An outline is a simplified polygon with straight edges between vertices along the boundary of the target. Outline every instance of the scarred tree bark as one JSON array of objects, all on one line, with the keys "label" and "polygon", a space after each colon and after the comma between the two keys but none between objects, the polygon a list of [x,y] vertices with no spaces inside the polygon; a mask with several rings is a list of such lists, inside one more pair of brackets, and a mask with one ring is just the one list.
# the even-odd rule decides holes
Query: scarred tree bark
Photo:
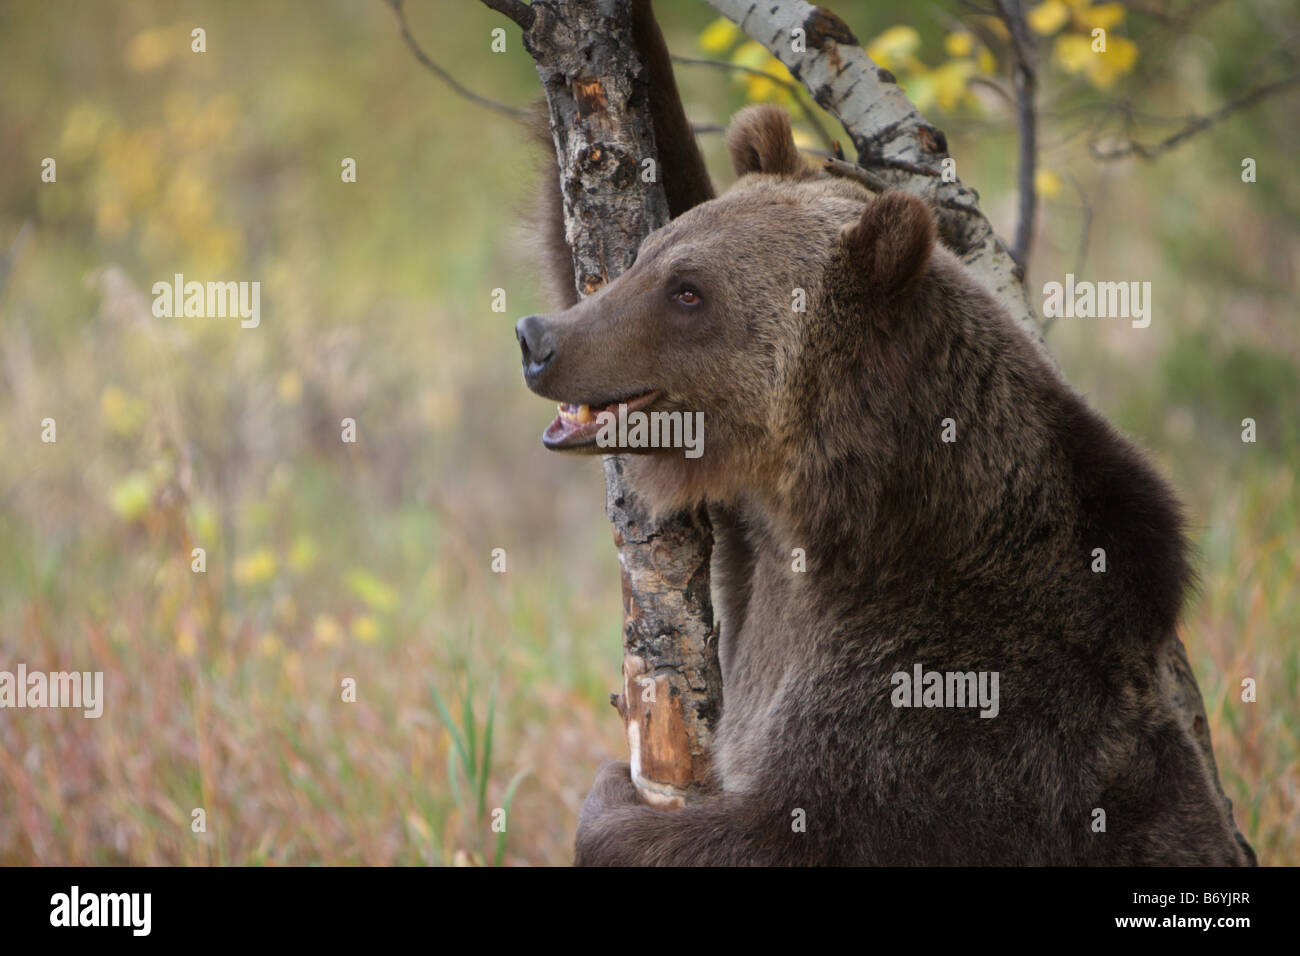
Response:
[{"label": "scarred tree bark", "polygon": [[[660,177],[643,177],[644,161],[656,157],[645,70],[634,45],[630,0],[539,0],[524,8],[499,0],[484,0],[524,26],[524,45],[535,60],[546,96],[562,188],[566,237],[573,254],[577,292],[585,298],[629,268],[644,237],[670,219]],[[697,796],[705,786],[713,727],[721,711],[722,687],[710,593],[711,530],[705,515],[680,515],[656,524],[623,480],[621,457],[604,458],[608,511],[621,564],[624,614],[623,691],[611,697],[625,720],[633,777],[643,797],[653,806],[676,807]]]}]

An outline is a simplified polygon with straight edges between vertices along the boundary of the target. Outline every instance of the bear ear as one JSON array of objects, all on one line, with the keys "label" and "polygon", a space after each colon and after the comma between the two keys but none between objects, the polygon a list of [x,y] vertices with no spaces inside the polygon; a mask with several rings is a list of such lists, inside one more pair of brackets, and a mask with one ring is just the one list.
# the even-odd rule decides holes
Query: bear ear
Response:
[{"label": "bear ear", "polygon": [[760,173],[801,177],[807,169],[794,143],[790,119],[787,113],[779,107],[766,104],[747,107],[734,117],[727,130],[726,141],[736,174]]},{"label": "bear ear", "polygon": [[870,289],[893,295],[905,291],[926,271],[936,239],[936,226],[932,212],[924,201],[913,195],[899,191],[888,191],[870,200],[858,221],[843,228],[841,236],[857,269],[857,278]]}]

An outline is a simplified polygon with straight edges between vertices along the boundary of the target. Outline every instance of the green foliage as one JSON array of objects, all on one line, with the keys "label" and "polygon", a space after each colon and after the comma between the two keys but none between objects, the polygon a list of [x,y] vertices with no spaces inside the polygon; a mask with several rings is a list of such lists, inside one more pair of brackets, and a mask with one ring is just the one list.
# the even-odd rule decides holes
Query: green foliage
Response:
[{"label": "green foliage", "polygon": [[[459,722],[454,720],[436,687],[431,683],[429,688],[442,723],[452,738],[454,746],[448,753],[448,781],[454,801],[466,817],[472,817],[476,831],[484,835],[490,823],[487,804],[487,794],[492,762],[493,731],[497,708],[497,692],[494,686],[488,705],[486,720],[480,734],[474,710],[474,693],[472,681],[467,678],[463,696]],[[521,770],[506,784],[500,809],[507,824],[515,793],[528,771]],[[494,834],[492,858],[493,865],[500,866],[504,857],[508,826],[504,826]],[[473,861],[481,863],[483,856],[476,856]],[[468,790],[463,789],[462,780],[468,785]]]}]

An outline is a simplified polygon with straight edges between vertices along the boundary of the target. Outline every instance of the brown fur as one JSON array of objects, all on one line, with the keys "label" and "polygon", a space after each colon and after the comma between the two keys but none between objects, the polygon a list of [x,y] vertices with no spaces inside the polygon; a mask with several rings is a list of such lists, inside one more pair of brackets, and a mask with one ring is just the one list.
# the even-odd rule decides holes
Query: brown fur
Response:
[{"label": "brown fur", "polygon": [[812,173],[802,159],[793,141],[790,119],[783,109],[770,105],[757,105],[745,108],[734,117],[728,128],[726,138],[727,147],[737,174],[762,173],[797,178],[812,178]]},{"label": "brown fur", "polygon": [[[604,290],[560,313],[539,317],[555,355],[528,383],[546,398],[594,404],[651,390],[662,393],[655,409],[705,412],[705,454],[694,461],[673,450],[628,458],[628,480],[659,510],[707,505],[715,525],[715,602],[721,621],[724,709],[714,748],[719,793],[682,811],[659,811],[640,804],[624,763],[603,767],[579,819],[577,861],[589,864],[1239,864],[1250,861],[1216,799],[1212,778],[1194,743],[1175,718],[1161,656],[1172,640],[1189,573],[1178,504],[1145,459],[1066,384],[990,294],[935,238],[934,219],[920,199],[900,194],[870,195],[852,182],[810,178],[799,163],[784,114],[764,108],[742,114],[728,139],[739,180],[724,196],[687,210],[646,240],[633,267]],[[925,670],[999,672],[1001,711],[981,719],[976,709],[893,707],[891,674]],[[685,286],[700,294],[701,304],[685,308],[672,297]],[[1108,571],[1092,573],[1092,549],[1106,550]],[[794,548],[807,552],[806,574],[791,569]],[[940,441],[943,419],[955,421],[957,441]],[[1097,808],[1106,811],[1106,832],[1090,829]],[[806,292],[806,312],[791,309],[796,287]],[[807,832],[791,827],[801,810]]]}]

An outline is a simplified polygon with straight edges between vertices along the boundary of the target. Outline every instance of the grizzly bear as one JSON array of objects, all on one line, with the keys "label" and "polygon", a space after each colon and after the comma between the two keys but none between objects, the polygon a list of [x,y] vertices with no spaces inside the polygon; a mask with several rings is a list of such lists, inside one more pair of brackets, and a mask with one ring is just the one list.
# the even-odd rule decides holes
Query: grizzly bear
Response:
[{"label": "grizzly bear", "polygon": [[[589,453],[629,451],[626,480],[658,512],[706,506],[715,529],[714,573],[725,701],[714,745],[715,795],[678,810],[655,809],[641,803],[624,762],[603,766],[581,812],[576,842],[578,864],[1236,865],[1254,862],[1217,795],[1214,771],[1175,716],[1165,660],[1190,578],[1178,503],[1143,455],[1085,403],[989,292],[937,238],[934,217],[922,199],[896,192],[873,195],[852,181],[814,176],[795,149],[788,117],[776,107],[750,107],[733,120],[726,141],[739,179],[723,196],[693,205],[645,240],[632,267],[600,291],[558,313],[526,317],[517,326],[527,386],[563,406],[543,437],[548,448]],[[703,455],[689,458],[679,450],[599,447],[598,426],[614,417],[649,411],[704,413]]]}]

